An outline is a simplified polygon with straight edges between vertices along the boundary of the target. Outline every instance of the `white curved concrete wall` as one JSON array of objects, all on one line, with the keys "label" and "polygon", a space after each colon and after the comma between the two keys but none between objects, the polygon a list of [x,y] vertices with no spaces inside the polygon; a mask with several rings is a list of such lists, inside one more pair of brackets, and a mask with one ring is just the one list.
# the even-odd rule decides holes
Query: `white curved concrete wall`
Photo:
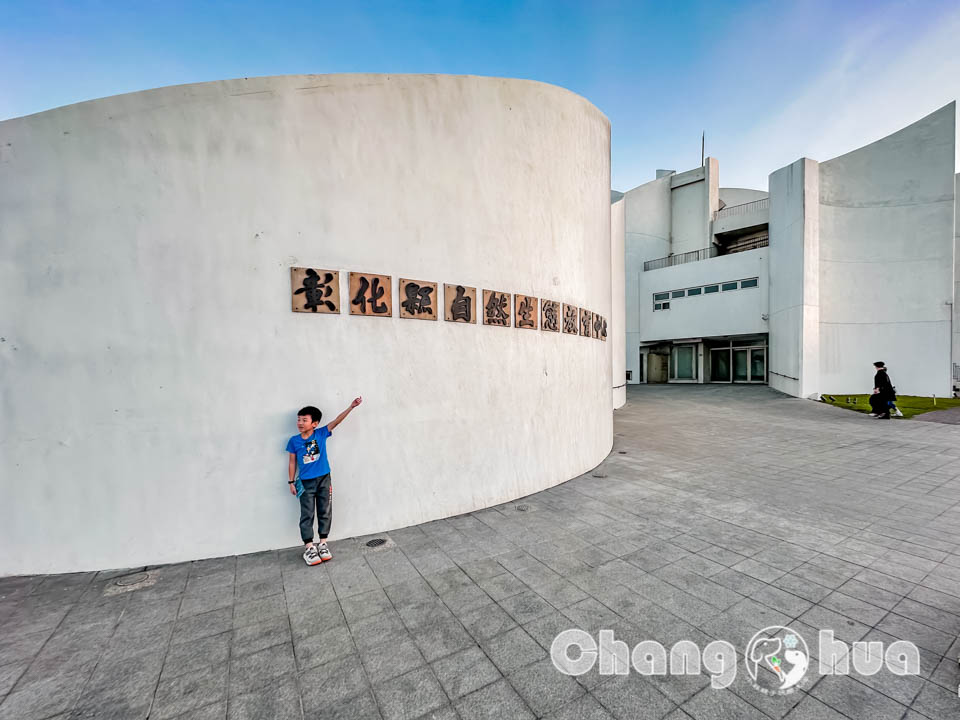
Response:
[{"label": "white curved concrete wall", "polygon": [[945,396],[950,390],[951,306],[953,295],[955,103],[950,104],[904,129],[863,148],[820,164],[820,393],[868,392],[872,386],[871,361],[884,359],[901,394]]},{"label": "white curved concrete wall", "polygon": [[610,317],[610,330],[608,337],[611,344],[612,381],[613,389],[612,403],[615,410],[626,404],[625,345],[625,246],[624,225],[625,219],[624,210],[625,204],[621,193],[621,198],[611,204],[611,271],[612,305]]},{"label": "white curved concrete wall", "polygon": [[375,318],[291,313],[289,266],[298,265],[392,274],[396,312],[397,277],[454,282],[557,299],[611,316],[609,122],[594,106],[566,90],[534,82],[471,77],[347,75],[262,78],[173,87],[93,101],[0,123],[0,285],[3,442],[0,448],[0,574],[141,565],[297,545],[297,502],[287,493],[285,444],[300,406],[315,403],[330,421],[357,394],[366,400],[328,442],[336,491],[333,534],[339,537],[391,529],[488,506],[562,482],[597,465],[611,448],[611,343],[545,332]]},{"label": "white curved concrete wall", "polygon": [[725,188],[721,187],[718,192],[720,200],[727,206],[739,205],[769,197],[769,193],[764,191],[744,188]]}]

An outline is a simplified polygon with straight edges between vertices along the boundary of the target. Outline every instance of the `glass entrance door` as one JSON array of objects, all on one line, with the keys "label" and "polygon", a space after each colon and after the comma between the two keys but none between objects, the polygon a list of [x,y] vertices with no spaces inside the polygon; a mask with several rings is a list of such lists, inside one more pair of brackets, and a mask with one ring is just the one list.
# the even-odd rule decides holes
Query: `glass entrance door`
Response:
[{"label": "glass entrance door", "polygon": [[712,349],[710,355],[711,360],[710,369],[710,378],[712,382],[731,382],[730,363],[730,349],[726,348],[720,349]]},{"label": "glass entrance door", "polygon": [[766,382],[766,364],[765,362],[766,352],[765,348],[754,348],[750,350],[750,381],[755,382]]},{"label": "glass entrance door", "polygon": [[767,381],[766,372],[766,346],[756,347],[723,347],[711,349],[709,371],[711,382],[756,383],[763,383]]},{"label": "glass entrance door", "polygon": [[748,358],[749,350],[745,349],[733,349],[733,382],[748,382]]}]

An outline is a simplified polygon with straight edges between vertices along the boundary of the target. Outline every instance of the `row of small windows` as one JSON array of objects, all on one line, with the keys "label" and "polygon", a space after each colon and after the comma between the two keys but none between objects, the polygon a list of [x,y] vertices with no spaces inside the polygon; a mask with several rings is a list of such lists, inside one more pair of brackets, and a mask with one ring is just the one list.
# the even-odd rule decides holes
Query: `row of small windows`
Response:
[{"label": "row of small windows", "polygon": [[696,296],[720,292],[725,292],[758,287],[758,277],[743,280],[726,282],[653,294],[654,310],[666,310],[670,308],[670,304],[673,299]]}]

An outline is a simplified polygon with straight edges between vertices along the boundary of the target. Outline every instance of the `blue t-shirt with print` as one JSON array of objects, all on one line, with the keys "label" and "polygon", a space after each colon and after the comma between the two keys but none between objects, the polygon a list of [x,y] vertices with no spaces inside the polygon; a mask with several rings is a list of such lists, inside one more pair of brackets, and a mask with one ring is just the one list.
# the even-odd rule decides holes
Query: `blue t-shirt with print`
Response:
[{"label": "blue t-shirt with print", "polygon": [[291,437],[288,442],[286,448],[287,452],[295,454],[297,458],[298,472],[299,478],[303,480],[319,478],[330,472],[326,449],[326,440],[331,434],[327,427],[317,427],[308,438],[304,439],[298,434]]}]

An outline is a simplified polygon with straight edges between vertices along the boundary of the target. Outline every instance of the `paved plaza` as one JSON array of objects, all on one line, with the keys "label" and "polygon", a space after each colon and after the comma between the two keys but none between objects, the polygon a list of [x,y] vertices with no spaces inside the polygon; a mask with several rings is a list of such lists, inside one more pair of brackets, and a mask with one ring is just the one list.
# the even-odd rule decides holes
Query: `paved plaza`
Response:
[{"label": "paved plaza", "polygon": [[[368,549],[365,537],[332,543],[333,562],[306,568],[298,548],[153,568],[56,576],[0,579],[0,720],[298,718],[552,718],[570,720],[657,718],[909,719],[959,717],[960,607],[960,426],[925,422],[873,420],[861,414],[784,396],[763,386],[649,386],[629,389],[627,407],[616,411],[614,451],[598,468],[556,488],[479,512],[384,534],[385,545]],[[830,627],[843,642],[912,640],[920,649],[922,675],[822,676],[814,662],[799,690],[787,696],[766,696],[753,686],[743,664],[729,689],[712,689],[707,674],[683,676],[601,675],[596,668],[576,679],[556,671],[547,652],[562,629],[611,630],[631,648],[641,640],[692,640],[702,648],[715,638],[732,642],[741,652],[754,632],[771,625],[789,625],[807,640],[815,657],[817,632]]]}]

